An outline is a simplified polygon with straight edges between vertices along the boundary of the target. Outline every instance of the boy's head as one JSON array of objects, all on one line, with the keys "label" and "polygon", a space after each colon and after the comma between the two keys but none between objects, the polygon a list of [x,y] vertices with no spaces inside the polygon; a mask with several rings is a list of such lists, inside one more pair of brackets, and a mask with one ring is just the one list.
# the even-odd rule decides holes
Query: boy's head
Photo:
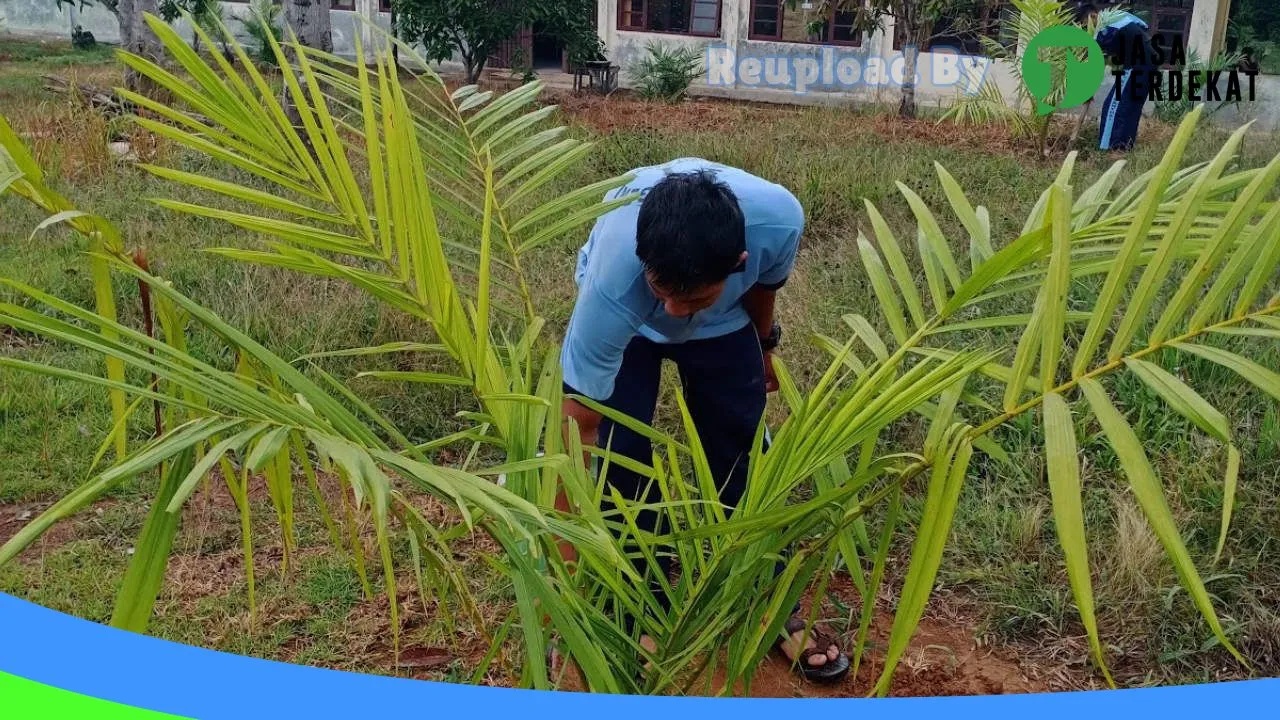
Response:
[{"label": "boy's head", "polygon": [[744,218],[736,198],[728,186],[718,181],[710,170],[669,175],[651,188],[642,202],[637,223],[636,253],[644,265],[648,282],[670,316],[686,317],[711,306],[719,298],[727,278],[746,261]]},{"label": "boy's head", "polygon": [[1094,2],[1087,1],[1078,3],[1075,9],[1075,21],[1080,24],[1085,24],[1097,18],[1101,11],[1106,8],[1109,4],[1104,2]]}]

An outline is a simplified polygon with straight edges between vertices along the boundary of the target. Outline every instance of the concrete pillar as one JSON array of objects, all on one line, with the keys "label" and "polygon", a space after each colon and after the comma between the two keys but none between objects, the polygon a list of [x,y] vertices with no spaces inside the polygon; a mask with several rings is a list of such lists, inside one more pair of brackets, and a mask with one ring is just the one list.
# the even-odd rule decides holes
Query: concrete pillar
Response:
[{"label": "concrete pillar", "polygon": [[356,0],[354,24],[358,26],[364,57],[357,59],[367,63],[373,62],[374,58],[373,45],[380,38],[374,34],[372,27],[379,20],[378,0]]},{"label": "concrete pillar", "polygon": [[720,34],[720,41],[726,46],[732,49],[741,50],[740,44],[747,39],[750,8],[750,0],[722,0],[721,5]]},{"label": "concrete pillar", "polygon": [[[894,38],[896,33],[895,18],[889,14],[882,17],[881,28],[866,38],[868,49],[868,58],[874,57],[880,59],[884,67],[888,67],[899,51],[894,50]],[[896,85],[885,85],[875,86],[864,83],[854,91],[853,96],[858,99],[865,102],[891,102],[897,99],[900,91]]]},{"label": "concrete pillar", "polygon": [[1203,60],[1207,60],[1224,48],[1226,27],[1230,9],[1231,0],[1195,0],[1188,33],[1187,43],[1189,50],[1195,51]]},{"label": "concrete pillar", "polygon": [[894,18],[889,15],[884,15],[879,28],[865,35],[866,47],[869,56],[888,57],[893,53],[892,40],[894,33]]},{"label": "concrete pillar", "polygon": [[616,43],[617,41],[616,32],[618,13],[618,0],[597,0],[597,33],[599,38],[605,45],[606,55],[616,62],[618,59]]}]

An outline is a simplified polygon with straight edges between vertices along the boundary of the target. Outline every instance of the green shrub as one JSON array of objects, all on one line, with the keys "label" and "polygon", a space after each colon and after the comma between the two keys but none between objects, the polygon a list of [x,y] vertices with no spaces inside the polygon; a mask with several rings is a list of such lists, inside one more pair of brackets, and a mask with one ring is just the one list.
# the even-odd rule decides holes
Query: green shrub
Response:
[{"label": "green shrub", "polygon": [[702,72],[702,55],[697,49],[685,47],[672,49],[660,43],[651,42],[646,47],[647,55],[630,71],[636,83],[636,92],[646,99],[673,102],[681,100],[686,95],[690,85]]},{"label": "green shrub", "polygon": [[[1207,63],[1192,49],[1188,54],[1185,70],[1191,71],[1223,71],[1237,66],[1244,58],[1242,54],[1221,52],[1216,55]],[[1153,103],[1153,113],[1156,118],[1169,123],[1179,123],[1198,103],[1189,100],[1184,87],[1183,97],[1177,100],[1157,101]],[[1237,104],[1224,101],[1206,102],[1206,115],[1212,115],[1227,106]]]},{"label": "green shrub", "polygon": [[251,13],[246,17],[238,20],[254,42],[253,55],[258,61],[267,64],[275,64],[276,60],[272,47],[271,39],[280,42],[283,38],[283,30],[281,22],[282,6],[273,0],[255,0],[251,5]]}]

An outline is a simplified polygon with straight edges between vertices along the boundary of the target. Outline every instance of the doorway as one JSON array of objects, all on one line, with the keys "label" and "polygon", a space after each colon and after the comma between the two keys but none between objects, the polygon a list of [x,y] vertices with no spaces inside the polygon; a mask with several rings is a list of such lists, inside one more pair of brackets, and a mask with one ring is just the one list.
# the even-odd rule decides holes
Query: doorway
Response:
[{"label": "doorway", "polygon": [[489,62],[490,66],[515,70],[528,68],[534,71],[557,71],[568,72],[568,59],[563,42],[557,35],[544,31],[540,28],[526,26],[500,45],[490,57]]},{"label": "doorway", "polygon": [[554,34],[550,33],[535,25],[532,34],[531,61],[534,70],[566,70],[567,59],[563,40]]}]

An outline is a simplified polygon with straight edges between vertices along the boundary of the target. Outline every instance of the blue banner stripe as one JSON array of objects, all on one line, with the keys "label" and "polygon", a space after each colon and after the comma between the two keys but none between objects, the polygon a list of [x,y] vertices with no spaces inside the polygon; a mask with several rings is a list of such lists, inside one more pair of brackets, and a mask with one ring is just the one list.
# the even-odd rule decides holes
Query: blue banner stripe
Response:
[{"label": "blue banner stripe", "polygon": [[601,717],[609,720],[697,718],[703,720],[732,712],[735,720],[766,720],[833,713],[836,718],[877,712],[894,720],[1028,718],[1039,720],[1100,720],[1105,718],[1217,716],[1225,710],[1269,709],[1280,700],[1280,679],[1132,690],[953,698],[831,699],[733,699],[632,697],[474,687],[349,673],[273,662],[191,647],[98,625],[0,594],[0,671],[78,693],[129,705],[204,720],[242,720],[246,718],[334,718],[475,716],[509,718],[551,717],[560,718]]}]

